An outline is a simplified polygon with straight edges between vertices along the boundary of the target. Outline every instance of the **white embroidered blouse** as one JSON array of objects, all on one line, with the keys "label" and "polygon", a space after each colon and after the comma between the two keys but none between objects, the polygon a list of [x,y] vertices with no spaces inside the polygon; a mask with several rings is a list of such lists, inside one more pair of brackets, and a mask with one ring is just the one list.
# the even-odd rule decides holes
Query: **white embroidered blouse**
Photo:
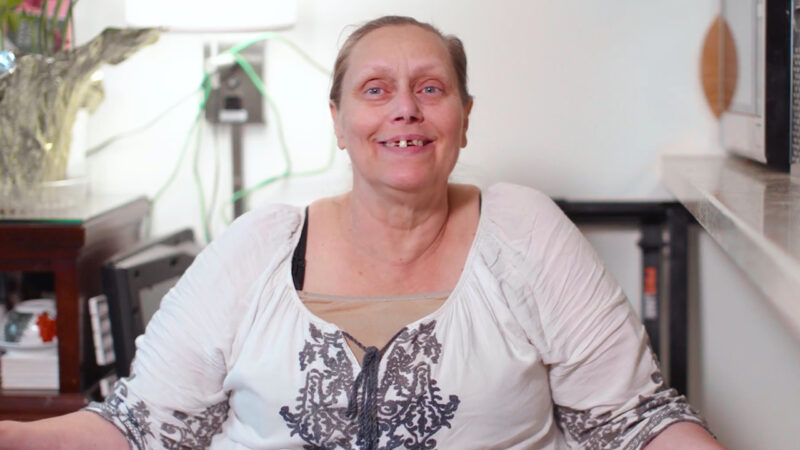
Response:
[{"label": "white embroidered blouse", "polygon": [[[678,421],[703,422],[680,395],[664,386],[641,324],[621,290],[578,230],[548,197],[532,189],[500,183],[482,193],[483,204],[478,228],[459,281],[439,309],[407,325],[387,347],[379,362],[375,390],[378,449],[475,449],[640,448],[668,425]],[[359,437],[359,424],[347,405],[361,368],[339,327],[312,314],[300,300],[292,282],[291,261],[304,218],[303,208],[272,206],[245,214],[203,252],[167,296],[139,339],[131,377],[118,382],[111,397],[86,407],[115,424],[125,435],[133,448],[373,449]]]}]

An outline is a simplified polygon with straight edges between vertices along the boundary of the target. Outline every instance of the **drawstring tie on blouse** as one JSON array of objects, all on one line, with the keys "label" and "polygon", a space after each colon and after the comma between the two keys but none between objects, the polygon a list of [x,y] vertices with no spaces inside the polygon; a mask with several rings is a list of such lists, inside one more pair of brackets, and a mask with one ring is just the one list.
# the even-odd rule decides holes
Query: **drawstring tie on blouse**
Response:
[{"label": "drawstring tie on blouse", "polygon": [[391,338],[383,348],[379,350],[374,346],[366,347],[347,332],[342,332],[344,336],[365,352],[362,361],[361,370],[355,380],[351,391],[348,397],[348,406],[346,412],[346,416],[351,419],[357,418],[358,431],[356,444],[367,450],[377,450],[380,435],[378,426],[377,403],[378,372],[381,359],[386,350],[391,344],[406,328],[403,328]]}]

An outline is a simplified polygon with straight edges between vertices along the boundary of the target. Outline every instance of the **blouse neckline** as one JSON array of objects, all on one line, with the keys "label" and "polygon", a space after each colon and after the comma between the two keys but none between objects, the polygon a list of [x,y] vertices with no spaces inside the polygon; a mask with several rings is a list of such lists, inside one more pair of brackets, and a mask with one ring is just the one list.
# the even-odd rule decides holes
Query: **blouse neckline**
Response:
[{"label": "blouse neckline", "polygon": [[[416,328],[421,324],[437,319],[449,311],[458,300],[463,297],[460,293],[464,289],[473,266],[473,261],[477,256],[479,244],[485,234],[487,210],[485,202],[485,193],[481,192],[480,197],[484,200],[479,217],[478,224],[471,245],[457,281],[450,293],[439,308],[424,316],[405,325],[402,329],[410,330]],[[306,318],[312,324],[329,332],[334,332],[343,339],[343,330],[335,324],[325,320],[315,314],[302,302],[294,285],[291,270],[291,255],[301,234],[297,231],[290,243],[289,257],[283,262],[283,266],[279,269],[282,277],[282,283],[289,292],[290,301]],[[350,358],[361,367],[357,360],[348,346],[344,345]],[[304,221],[307,210],[301,209],[299,212],[301,225]]]},{"label": "blouse neckline", "polygon": [[416,294],[385,296],[346,296],[322,294],[303,290],[298,290],[298,295],[301,299],[306,298],[306,302],[308,299],[341,302],[396,302],[411,301],[445,299],[450,296],[452,291],[428,292]]}]

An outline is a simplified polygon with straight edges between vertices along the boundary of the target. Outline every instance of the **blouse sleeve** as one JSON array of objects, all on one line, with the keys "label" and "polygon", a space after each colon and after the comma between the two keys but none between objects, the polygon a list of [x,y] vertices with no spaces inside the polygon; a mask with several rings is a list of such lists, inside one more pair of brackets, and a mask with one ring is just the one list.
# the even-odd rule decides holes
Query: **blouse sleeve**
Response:
[{"label": "blouse sleeve", "polygon": [[208,448],[215,435],[219,433],[228,413],[228,393],[223,390],[223,381],[232,362],[232,353],[238,324],[248,303],[243,300],[259,274],[270,267],[269,244],[259,230],[271,230],[271,239],[285,238],[273,221],[251,216],[235,223],[221,239],[205,248],[174,287],[168,293],[148,324],[144,334],[136,339],[136,355],[132,363],[130,377],[117,381],[111,394],[101,403],[92,403],[84,409],[98,414],[122,430],[132,449],[159,448]]},{"label": "blouse sleeve", "polygon": [[525,194],[530,227],[514,239],[521,259],[521,275],[526,281],[526,299],[516,309],[530,338],[541,351],[543,362],[549,366],[549,376],[556,421],[572,447],[599,449],[637,449],[644,446],[670,424],[682,421],[695,422],[706,428],[705,422],[676,391],[665,386],[658,364],[650,348],[644,328],[621,289],[578,229],[549,198],[538,192],[527,190]]}]

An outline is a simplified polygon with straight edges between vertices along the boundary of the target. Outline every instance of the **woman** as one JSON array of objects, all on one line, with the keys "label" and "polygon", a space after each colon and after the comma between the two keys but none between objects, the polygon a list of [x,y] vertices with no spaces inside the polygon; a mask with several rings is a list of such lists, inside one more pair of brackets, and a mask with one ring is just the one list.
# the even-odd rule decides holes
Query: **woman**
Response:
[{"label": "woman", "polygon": [[681,396],[664,387],[643,330],[624,296],[579,232],[547,197],[533,190],[502,184],[481,192],[475,187],[447,183],[465,140],[472,100],[466,85],[466,58],[460,41],[407,17],[384,17],[368,23],[352,34],[337,57],[330,106],[339,146],[349,152],[353,167],[353,190],[347,194],[314,202],[307,210],[276,206],[251,212],[235,223],[223,237],[209,246],[167,297],[139,342],[131,378],[119,382],[112,397],[81,412],[28,425],[5,423],[0,436],[9,443],[20,433],[37,434],[40,443],[73,442],[81,448],[207,447],[234,448],[437,448],[450,449],[563,448],[569,445],[594,448],[719,448]]}]

